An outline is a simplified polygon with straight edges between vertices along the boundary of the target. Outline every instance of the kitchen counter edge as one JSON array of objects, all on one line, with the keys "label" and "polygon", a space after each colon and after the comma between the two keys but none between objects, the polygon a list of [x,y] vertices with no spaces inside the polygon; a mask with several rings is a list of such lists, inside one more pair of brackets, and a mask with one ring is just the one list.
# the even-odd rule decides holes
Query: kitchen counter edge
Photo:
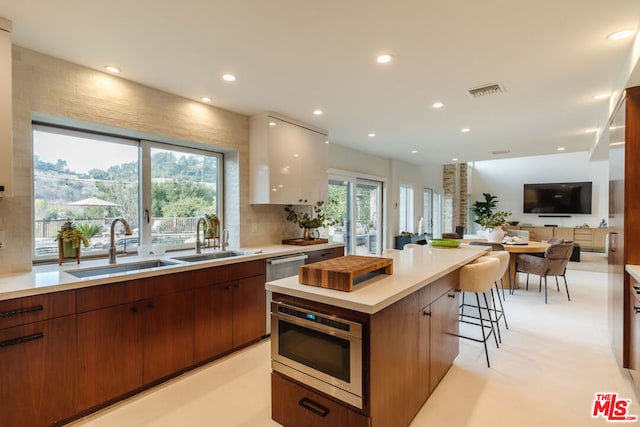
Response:
[{"label": "kitchen counter edge", "polygon": [[[34,266],[31,272],[22,272],[0,275],[0,301],[18,298],[115,283],[138,279],[182,272],[225,265],[252,261],[274,257],[334,248],[345,247],[344,243],[326,243],[322,244],[301,246],[293,245],[276,245],[264,246],[258,249],[252,248],[229,248],[229,250],[245,252],[245,255],[206,261],[180,264],[139,271],[123,272],[97,278],[78,279],[66,271],[95,267],[108,266],[107,258],[82,261],[80,265],[68,263],[61,266],[53,264]],[[163,256],[149,256],[145,257],[133,256],[118,259],[119,263],[124,264],[145,261],[154,259],[169,260],[176,257],[194,254],[193,249],[168,253]],[[216,251],[203,251],[204,254]]]}]

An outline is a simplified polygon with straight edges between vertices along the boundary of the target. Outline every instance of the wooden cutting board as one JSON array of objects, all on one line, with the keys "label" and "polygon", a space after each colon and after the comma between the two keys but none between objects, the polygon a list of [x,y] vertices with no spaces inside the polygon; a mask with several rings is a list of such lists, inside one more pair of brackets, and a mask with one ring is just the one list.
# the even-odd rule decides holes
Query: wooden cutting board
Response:
[{"label": "wooden cutting board", "polygon": [[354,280],[361,275],[377,271],[386,274],[393,274],[393,259],[389,258],[349,255],[302,266],[299,267],[299,282],[302,284],[349,292],[353,290]]}]

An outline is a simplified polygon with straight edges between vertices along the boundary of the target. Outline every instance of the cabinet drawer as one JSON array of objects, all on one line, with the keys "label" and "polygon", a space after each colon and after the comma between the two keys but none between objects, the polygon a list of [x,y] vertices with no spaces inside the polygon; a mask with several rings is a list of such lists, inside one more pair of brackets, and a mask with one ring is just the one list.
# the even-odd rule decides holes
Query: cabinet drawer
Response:
[{"label": "cabinet drawer", "polygon": [[429,287],[431,290],[429,303],[430,303],[436,300],[446,293],[453,289],[454,290],[459,288],[459,270],[454,270],[456,271],[450,273],[443,277],[430,284]]},{"label": "cabinet drawer", "polygon": [[295,383],[273,372],[271,376],[272,396],[272,419],[285,427],[295,427],[299,426],[312,427],[362,427],[369,426],[369,418],[319,394]]},{"label": "cabinet drawer", "polygon": [[75,313],[76,297],[75,291],[65,291],[28,297],[18,298],[0,302],[0,329],[26,324],[34,322],[63,316]]},{"label": "cabinet drawer", "polygon": [[309,264],[321,261],[338,257],[344,256],[344,247],[337,248],[332,248],[320,250],[311,251],[307,253],[308,258],[304,264]]},{"label": "cabinet drawer", "polygon": [[249,261],[236,264],[232,264],[231,275],[231,280],[237,279],[244,278],[261,275],[265,275],[266,272],[265,267],[265,260],[258,260],[254,261]]},{"label": "cabinet drawer", "polygon": [[78,313],[109,307],[135,301],[142,299],[143,291],[143,281],[133,281],[109,285],[100,285],[83,289],[77,290],[77,303]]}]

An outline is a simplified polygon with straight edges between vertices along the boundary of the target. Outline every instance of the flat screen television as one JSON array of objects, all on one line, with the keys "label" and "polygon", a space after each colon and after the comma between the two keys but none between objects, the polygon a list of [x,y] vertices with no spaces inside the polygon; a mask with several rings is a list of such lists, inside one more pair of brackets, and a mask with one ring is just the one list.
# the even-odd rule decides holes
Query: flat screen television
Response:
[{"label": "flat screen television", "polygon": [[571,182],[567,183],[554,183],[524,184],[523,199],[523,213],[551,214],[591,214],[592,210],[592,182]]}]

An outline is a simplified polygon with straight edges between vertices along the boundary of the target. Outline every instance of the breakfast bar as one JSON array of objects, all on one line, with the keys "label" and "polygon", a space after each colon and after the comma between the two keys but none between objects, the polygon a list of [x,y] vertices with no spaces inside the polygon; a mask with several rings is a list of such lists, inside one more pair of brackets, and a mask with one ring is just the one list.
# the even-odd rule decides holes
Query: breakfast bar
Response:
[{"label": "breakfast bar", "polygon": [[488,247],[463,245],[458,248],[437,248],[429,246],[390,253],[384,256],[393,260],[393,274],[381,273],[354,285],[351,292],[301,284],[297,276],[266,283],[267,290],[273,291],[272,316],[272,418],[284,426],[304,425],[396,427],[408,425],[448,370],[458,353],[458,301],[459,269],[488,251]]}]

